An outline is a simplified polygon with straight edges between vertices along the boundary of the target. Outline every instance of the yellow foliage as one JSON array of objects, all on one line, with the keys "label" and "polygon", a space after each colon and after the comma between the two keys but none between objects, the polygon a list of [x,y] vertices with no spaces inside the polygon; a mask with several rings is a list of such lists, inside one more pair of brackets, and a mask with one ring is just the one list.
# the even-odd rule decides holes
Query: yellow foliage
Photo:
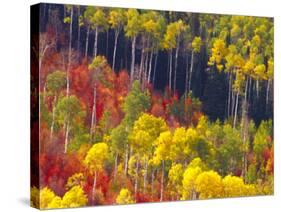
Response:
[{"label": "yellow foliage", "polygon": [[195,182],[195,186],[196,190],[199,194],[199,198],[202,199],[217,198],[223,196],[223,185],[221,177],[217,172],[213,171],[205,171],[207,172],[202,172],[197,178]]},{"label": "yellow foliage", "polygon": [[104,161],[108,158],[108,146],[106,143],[100,142],[102,143],[98,143],[94,144],[88,152],[83,162],[84,162],[85,165],[92,173],[101,169],[102,169]]},{"label": "yellow foliage", "polygon": [[224,191],[224,197],[236,197],[246,195],[246,187],[244,183],[242,178],[234,176],[229,175],[225,177],[224,177],[223,181]]},{"label": "yellow foliage", "polygon": [[131,192],[127,189],[122,188],[119,194],[116,199],[116,203],[119,204],[130,204],[135,203],[135,202],[132,197]]},{"label": "yellow foliage", "polygon": [[202,169],[199,167],[188,167],[185,171],[183,177],[182,186],[183,184],[182,195],[182,200],[192,199],[196,199],[196,180],[199,174],[200,175],[202,173]]},{"label": "yellow foliage", "polygon": [[46,187],[41,190],[40,191],[40,207],[41,209],[45,209],[49,207],[48,206],[56,196],[54,192],[50,189],[47,187]]},{"label": "yellow foliage", "polygon": [[79,207],[84,206],[87,204],[88,200],[86,195],[81,187],[82,186],[73,186],[69,191],[65,193],[62,199],[61,206],[61,207],[65,208],[72,207]]},{"label": "yellow foliage", "polygon": [[32,207],[39,208],[39,198],[40,192],[39,194],[39,189],[34,186],[31,188],[30,195],[30,206]]}]

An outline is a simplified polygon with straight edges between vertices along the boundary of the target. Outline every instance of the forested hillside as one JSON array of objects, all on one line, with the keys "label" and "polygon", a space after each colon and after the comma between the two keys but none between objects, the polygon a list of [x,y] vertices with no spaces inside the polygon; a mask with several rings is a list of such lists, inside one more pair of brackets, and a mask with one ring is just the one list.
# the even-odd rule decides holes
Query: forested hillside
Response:
[{"label": "forested hillside", "polygon": [[234,16],[180,12],[111,8],[71,5],[40,4],[40,31],[37,46],[33,46],[38,61],[33,61],[32,66],[39,64],[39,72],[40,124],[34,125],[32,135],[37,135],[36,129],[39,127],[40,152],[39,159],[40,178],[40,187],[32,183],[31,199],[34,207],[49,208],[78,207],[88,205],[121,204],[178,200],[188,200],[273,194],[274,151],[273,136],[273,91],[274,77],[273,40],[274,31],[272,18]]}]

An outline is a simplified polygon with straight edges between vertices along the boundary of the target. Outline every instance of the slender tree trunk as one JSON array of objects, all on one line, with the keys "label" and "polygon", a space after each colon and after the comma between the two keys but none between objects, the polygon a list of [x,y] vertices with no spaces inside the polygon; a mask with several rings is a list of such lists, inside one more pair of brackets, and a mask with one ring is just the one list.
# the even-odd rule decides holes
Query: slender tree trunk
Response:
[{"label": "slender tree trunk", "polygon": [[55,115],[56,105],[57,95],[55,95],[53,103],[52,114],[52,120],[50,132],[50,141],[52,142],[53,137],[54,125]]},{"label": "slender tree trunk", "polygon": [[109,44],[108,40],[109,36],[109,31],[107,28],[106,35],[106,56],[108,59],[108,42]]},{"label": "slender tree trunk", "polygon": [[132,56],[131,63],[131,67],[130,78],[130,82],[132,83],[134,78],[135,58],[135,52],[136,40],[136,36],[134,36],[132,40],[132,45],[131,58]]},{"label": "slender tree trunk", "polygon": [[141,77],[144,71],[144,67],[145,53],[145,48],[144,41],[142,41],[142,45],[141,60],[140,64],[139,77],[140,81],[142,77]]},{"label": "slender tree trunk", "polygon": [[78,5],[78,15],[77,13],[78,17],[78,31],[77,46],[77,51],[80,57],[80,33],[81,29],[80,31],[81,26],[80,28],[80,22],[79,24],[80,20],[79,22],[80,16],[80,8]]},{"label": "slender tree trunk", "polygon": [[166,161],[162,160],[162,169],[161,184],[160,198],[160,202],[164,201],[163,200],[164,186],[164,177],[165,169],[164,171],[165,166],[165,162]]},{"label": "slender tree trunk", "polygon": [[169,54],[169,59],[170,57],[169,62],[169,89],[172,90],[172,49]]},{"label": "slender tree trunk", "polygon": [[115,36],[114,45],[113,58],[113,62],[112,69],[114,72],[115,68],[115,64],[116,52],[118,40],[119,32],[119,30],[115,30]]},{"label": "slender tree trunk", "polygon": [[151,81],[151,77],[152,67],[153,53],[155,52],[151,51],[150,56],[149,63],[148,78],[148,83],[152,82]]},{"label": "slender tree trunk", "polygon": [[94,198],[96,188],[97,178],[97,171],[95,171],[94,174],[94,181],[93,183],[92,194]]},{"label": "slender tree trunk", "polygon": [[90,134],[91,141],[96,140],[93,138],[93,134],[95,134],[96,120],[96,85],[94,85],[94,95],[92,111],[91,121]]},{"label": "slender tree trunk", "polygon": [[69,130],[69,121],[67,121],[66,128],[65,139],[65,143],[64,152],[66,155],[68,148],[68,144]]},{"label": "slender tree trunk", "polygon": [[136,171],[135,175],[136,173],[135,182],[134,189],[135,195],[135,199],[137,197],[138,183],[138,176],[139,162],[139,158],[137,158],[136,165]]},{"label": "slender tree trunk", "polygon": [[143,182],[144,180],[143,184],[144,182],[143,187],[143,193],[147,192],[146,191],[147,177],[148,167],[148,163],[146,158],[144,164],[145,168],[144,173],[144,177]]},{"label": "slender tree trunk", "polygon": [[259,99],[259,80],[257,78],[256,83],[256,89],[257,95],[257,99]]},{"label": "slender tree trunk", "polygon": [[268,79],[267,83],[266,96],[266,112],[268,108],[269,97],[269,93],[271,81],[271,79]]},{"label": "slender tree trunk", "polygon": [[67,92],[67,98],[69,95],[70,85],[69,74],[71,63],[72,46],[72,29],[73,25],[72,27],[73,23],[73,6],[71,6],[71,18],[70,23],[69,38],[69,46],[68,59],[67,74],[67,89],[66,94]]},{"label": "slender tree trunk", "polygon": [[244,100],[246,104],[247,102],[247,98],[248,86],[248,82],[249,80],[247,76],[246,79],[245,89],[245,93]]},{"label": "slender tree trunk", "polygon": [[153,86],[155,82],[155,78],[157,67],[158,54],[158,50],[155,57],[154,65],[153,78]]},{"label": "slender tree trunk", "polygon": [[144,71],[145,75],[144,82],[147,82],[148,76],[149,61],[149,55],[147,51],[146,53],[145,60]]},{"label": "slender tree trunk", "polygon": [[189,72],[188,74],[189,62],[189,54],[187,53],[186,67],[186,71],[185,84],[185,94],[184,92],[185,104],[186,104],[187,95],[188,89],[188,78]]},{"label": "slender tree trunk", "polygon": [[90,25],[88,25],[87,30],[86,40],[85,53],[85,57],[87,60],[88,54],[88,49],[89,39],[90,29]]},{"label": "slender tree trunk", "polygon": [[232,102],[231,106],[232,104],[231,109],[231,116],[235,115],[234,114],[235,106],[235,96],[233,88],[232,90],[232,95],[231,93],[232,97]]},{"label": "slender tree trunk", "polygon": [[178,58],[179,46],[179,42],[178,40],[177,45],[175,56],[175,63],[174,78],[174,83],[173,88],[174,94],[176,92],[176,88],[177,78],[177,72]]},{"label": "slender tree trunk", "polygon": [[94,50],[94,56],[93,54],[94,58],[97,56],[98,41],[98,33],[99,35],[98,31],[98,27],[96,27],[95,31],[95,35]]},{"label": "slender tree trunk", "polygon": [[188,91],[190,91],[191,90],[192,76],[194,61],[194,51],[192,51],[191,58],[190,74],[189,79],[189,84]]},{"label": "slender tree trunk", "polygon": [[234,118],[233,127],[236,128],[237,117],[238,109],[239,95],[239,90],[236,95],[235,111]]},{"label": "slender tree trunk", "polygon": [[154,169],[152,169],[151,174],[151,197],[153,197],[154,187]]},{"label": "slender tree trunk", "polygon": [[230,115],[231,103],[231,99],[232,85],[232,73],[230,70],[229,75],[229,80],[228,95],[228,104],[227,105],[228,107],[227,112],[229,118]]},{"label": "slender tree trunk", "polygon": [[114,172],[114,182],[115,182],[117,174],[118,158],[118,153],[116,153],[115,158]]},{"label": "slender tree trunk", "polygon": [[127,143],[126,148],[125,157],[124,172],[125,177],[127,174],[128,160],[129,148]]}]

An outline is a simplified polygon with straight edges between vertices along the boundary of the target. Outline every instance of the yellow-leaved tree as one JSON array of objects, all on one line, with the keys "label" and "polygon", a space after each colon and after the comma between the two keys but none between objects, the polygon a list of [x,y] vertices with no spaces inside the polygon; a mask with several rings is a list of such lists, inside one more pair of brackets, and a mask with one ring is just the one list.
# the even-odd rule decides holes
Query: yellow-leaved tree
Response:
[{"label": "yellow-leaved tree", "polygon": [[222,196],[223,196],[223,185],[221,176],[216,172],[211,170],[212,171],[206,171],[201,173],[197,178],[195,182],[195,186],[196,190],[199,194],[199,198],[201,199],[218,198]]},{"label": "yellow-leaved tree", "polygon": [[63,197],[61,202],[61,206],[62,208],[77,207],[85,206],[87,204],[88,200],[86,195],[84,192],[84,191],[81,186],[77,185],[78,186],[73,186],[70,190],[65,193]]},{"label": "yellow-leaved tree", "polygon": [[87,167],[91,174],[94,174],[94,179],[93,186],[92,190],[93,194],[95,193],[97,177],[97,173],[103,168],[103,165],[105,161],[108,157],[108,146],[106,143],[102,142],[101,142],[93,145],[89,151],[88,151],[84,161],[85,166]]},{"label": "yellow-leaved tree", "polygon": [[131,192],[127,189],[122,188],[119,194],[116,199],[116,203],[119,204],[130,204],[135,203],[134,199],[132,197]]}]

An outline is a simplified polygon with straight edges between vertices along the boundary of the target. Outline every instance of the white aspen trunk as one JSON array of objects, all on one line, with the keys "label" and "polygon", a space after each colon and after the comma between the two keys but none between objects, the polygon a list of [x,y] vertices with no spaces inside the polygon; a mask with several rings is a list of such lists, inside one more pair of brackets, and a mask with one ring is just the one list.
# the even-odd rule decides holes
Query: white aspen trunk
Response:
[{"label": "white aspen trunk", "polygon": [[92,114],[91,120],[90,135],[91,141],[95,140],[93,138],[93,134],[95,134],[96,118],[96,85],[94,85],[94,97],[93,101]]},{"label": "white aspen trunk", "polygon": [[125,160],[124,169],[124,174],[126,177],[127,173],[128,161],[128,156],[129,152],[127,151],[129,151],[128,144],[126,146]]},{"label": "white aspen trunk", "polygon": [[77,45],[77,50],[80,57],[80,50],[79,52],[80,48],[80,30],[81,32],[80,27],[81,29],[79,21],[80,13],[80,6],[78,6],[78,16],[77,14],[78,18],[78,35],[77,42],[78,40]]},{"label": "white aspen trunk", "polygon": [[179,47],[179,42],[178,40],[177,45],[175,56],[175,63],[174,78],[174,83],[173,88],[174,94],[176,92],[176,88],[177,74],[178,57]]},{"label": "white aspen trunk", "polygon": [[185,104],[186,104],[187,95],[188,89],[188,78],[189,72],[188,74],[189,62],[189,56],[187,52],[186,68],[186,72],[185,83],[185,94],[184,92]]},{"label": "white aspen trunk", "polygon": [[172,90],[172,49],[170,52],[169,67],[169,89]]},{"label": "white aspen trunk", "polygon": [[151,81],[151,77],[152,67],[153,53],[155,52],[151,51],[150,56],[149,63],[148,78],[148,83],[152,82]]},{"label": "white aspen trunk", "polygon": [[239,95],[239,90],[236,95],[235,111],[234,118],[233,127],[236,128],[237,116],[238,109]]},{"label": "white aspen trunk", "polygon": [[144,182],[143,187],[143,193],[147,192],[146,191],[147,176],[148,167],[147,160],[146,158],[144,164],[145,168],[144,166],[145,170],[144,173],[144,177],[143,182],[144,180],[143,184]]},{"label": "white aspen trunk", "polygon": [[154,187],[154,171],[152,168],[151,177],[151,197],[153,197]]},{"label": "white aspen trunk", "polygon": [[228,118],[230,116],[230,112],[231,100],[232,84],[232,73],[230,70],[229,75],[229,80],[228,95],[228,106],[227,104],[228,110],[227,109]]},{"label": "white aspen trunk", "polygon": [[139,73],[138,77],[141,81],[142,76],[141,78],[143,71],[144,67],[145,53],[145,48],[144,39],[142,36],[142,47],[141,56],[140,69],[138,75]]},{"label": "white aspen trunk", "polygon": [[164,172],[165,172],[164,168],[165,164],[164,160],[162,160],[162,169],[161,184],[160,198],[160,202],[164,201],[163,200],[164,186]]},{"label": "white aspen trunk", "polygon": [[231,106],[232,104],[231,112],[231,116],[235,115],[234,114],[235,106],[235,96],[233,88],[232,90],[232,95],[231,93],[232,97],[232,102]]},{"label": "white aspen trunk", "polygon": [[246,81],[245,90],[245,94],[244,99],[245,103],[247,103],[247,99],[248,85],[248,80],[249,80],[247,76]]},{"label": "white aspen trunk", "polygon": [[137,197],[138,183],[138,174],[139,164],[139,160],[137,157],[136,167],[136,171],[135,175],[136,173],[135,182],[134,189],[135,195],[135,199]]},{"label": "white aspen trunk", "polygon": [[115,63],[116,53],[118,38],[119,34],[119,30],[115,30],[115,38],[114,45],[113,58],[113,62],[112,69],[114,72],[115,68]]},{"label": "white aspen trunk", "polygon": [[53,135],[54,127],[55,113],[56,107],[55,109],[56,105],[57,96],[55,95],[53,103],[52,114],[52,120],[50,132],[50,140],[52,143]]},{"label": "white aspen trunk", "polygon": [[95,171],[94,174],[94,181],[93,183],[92,194],[94,198],[96,188],[97,178],[97,171]]},{"label": "white aspen trunk", "polygon": [[66,125],[65,141],[64,153],[66,154],[67,153],[68,145],[69,130],[69,120]]},{"label": "white aspen trunk", "polygon": [[134,36],[132,40],[132,47],[131,58],[132,56],[131,63],[131,67],[130,78],[130,82],[132,83],[134,78],[134,74],[135,58],[135,52],[136,40],[136,36]]},{"label": "white aspen trunk", "polygon": [[259,80],[256,80],[256,87],[257,99],[259,99]]},{"label": "white aspen trunk", "polygon": [[98,42],[98,33],[99,35],[98,31],[98,27],[96,27],[95,31],[95,35],[94,50],[94,56],[93,54],[94,58],[97,56],[97,50],[98,46],[97,48]]},{"label": "white aspen trunk", "polygon": [[190,91],[191,90],[192,76],[193,71],[194,59],[194,51],[192,51],[191,60],[190,72],[189,81],[189,85],[188,90]]},{"label": "white aspen trunk", "polygon": [[88,54],[88,49],[89,39],[90,29],[90,25],[88,25],[87,30],[86,40],[85,53],[85,57],[87,60]]},{"label": "white aspen trunk", "polygon": [[157,67],[158,54],[158,50],[155,57],[154,65],[153,78],[153,86],[155,82],[155,78]]},{"label": "white aspen trunk", "polygon": [[109,31],[107,28],[106,35],[106,56],[108,59],[108,39],[109,35]]},{"label": "white aspen trunk", "polygon": [[117,176],[117,172],[118,158],[118,153],[116,153],[115,158],[114,172],[114,183],[115,181]]},{"label": "white aspen trunk", "polygon": [[269,94],[270,87],[271,81],[271,79],[268,79],[267,84],[266,97],[266,112],[268,108]]},{"label": "white aspen trunk", "polygon": [[67,92],[67,98],[69,95],[70,85],[69,74],[71,63],[72,46],[72,33],[73,17],[73,6],[71,6],[71,17],[70,24],[69,39],[69,46],[68,59],[67,74],[67,89],[66,94]]}]

